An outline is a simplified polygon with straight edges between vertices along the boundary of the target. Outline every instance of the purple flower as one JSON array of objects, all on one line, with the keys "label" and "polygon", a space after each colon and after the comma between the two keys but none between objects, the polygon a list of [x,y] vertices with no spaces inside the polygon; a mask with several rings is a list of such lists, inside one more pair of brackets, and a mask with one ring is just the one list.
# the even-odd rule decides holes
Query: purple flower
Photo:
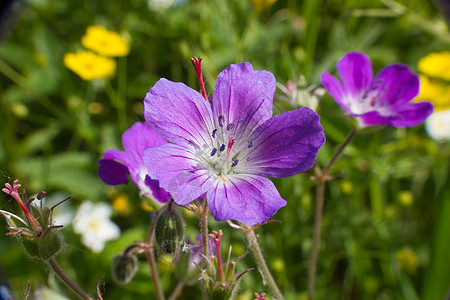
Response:
[{"label": "purple flower", "polygon": [[389,125],[397,127],[412,127],[421,123],[434,111],[431,102],[410,102],[419,93],[419,78],[408,66],[401,64],[392,64],[382,69],[374,79],[370,58],[363,53],[351,52],[339,60],[336,67],[341,79],[342,83],[326,71],[322,72],[321,83],[340,106],[349,114],[356,117],[361,127],[376,125]]},{"label": "purple flower", "polygon": [[219,74],[212,98],[212,106],[196,91],[181,83],[175,83],[165,79],[159,80],[145,97],[145,117],[148,124],[170,143],[147,149],[144,158],[150,176],[158,180],[163,188],[169,191],[177,204],[184,206],[205,192],[211,213],[217,221],[232,219],[251,225],[264,222],[280,208],[286,205],[272,182],[263,176],[276,177],[284,177],[291,176],[309,169],[314,162],[318,151],[325,141],[322,127],[319,122],[319,116],[309,108],[302,108],[273,116],[272,105],[276,84],[273,74],[266,71],[254,71],[250,63],[243,63],[236,65],[231,65]]},{"label": "purple flower", "polygon": [[145,195],[151,199],[156,199],[155,203],[166,203],[170,197],[170,193],[159,187],[159,181],[152,179],[148,176],[146,167],[143,160],[144,150],[153,147],[163,144],[167,142],[147,125],[144,123],[137,122],[132,127],[125,131],[122,137],[122,141],[125,151],[110,149],[104,152],[104,159],[97,161],[100,165],[98,169],[98,175],[103,182],[110,185],[126,184],[128,180],[127,176],[129,173],[131,178]]}]

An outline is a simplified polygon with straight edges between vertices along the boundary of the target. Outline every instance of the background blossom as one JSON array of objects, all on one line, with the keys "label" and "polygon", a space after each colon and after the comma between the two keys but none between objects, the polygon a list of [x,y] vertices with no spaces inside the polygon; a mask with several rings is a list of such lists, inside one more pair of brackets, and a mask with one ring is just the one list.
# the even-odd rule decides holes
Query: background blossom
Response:
[{"label": "background blossom", "polygon": [[115,60],[108,58],[100,56],[90,51],[80,51],[76,53],[68,53],[64,55],[64,65],[78,75],[83,79],[88,81],[100,78],[107,78],[113,76],[115,73],[116,68],[116,64]]},{"label": "background blossom", "polygon": [[110,219],[113,210],[109,204],[102,202],[94,204],[92,201],[84,201],[80,206],[77,211],[72,224],[74,229],[74,232],[81,235],[81,240],[83,244],[94,252],[102,252],[106,242],[112,240],[117,239],[120,235],[120,228],[113,222]]},{"label": "background blossom", "polygon": [[101,55],[106,56],[124,56],[128,55],[130,48],[128,42],[124,39],[117,33],[113,31],[110,31],[103,27],[99,25],[94,25],[88,27],[85,35],[81,38],[81,42],[83,46],[96,52]]}]

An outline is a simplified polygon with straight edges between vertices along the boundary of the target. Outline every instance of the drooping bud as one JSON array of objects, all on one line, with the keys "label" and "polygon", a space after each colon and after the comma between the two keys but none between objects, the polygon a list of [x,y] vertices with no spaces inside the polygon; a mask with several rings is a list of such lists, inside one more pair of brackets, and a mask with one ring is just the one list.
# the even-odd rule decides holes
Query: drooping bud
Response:
[{"label": "drooping bud", "polygon": [[128,284],[132,279],[135,275],[138,269],[138,261],[135,255],[127,255],[119,254],[113,257],[111,266],[112,268],[112,273],[113,279],[117,284],[122,285]]},{"label": "drooping bud", "polygon": [[160,213],[157,217],[154,234],[157,246],[159,251],[161,252],[173,254],[178,254],[180,248],[184,241],[184,222],[180,212],[173,207],[173,200],[170,200],[165,210]]}]

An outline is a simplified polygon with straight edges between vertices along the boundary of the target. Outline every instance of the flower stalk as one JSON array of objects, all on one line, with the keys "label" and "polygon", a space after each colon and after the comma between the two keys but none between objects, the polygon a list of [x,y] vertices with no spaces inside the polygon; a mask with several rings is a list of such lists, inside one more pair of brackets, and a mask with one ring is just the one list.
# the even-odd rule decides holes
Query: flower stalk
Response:
[{"label": "flower stalk", "polygon": [[322,171],[317,167],[315,169],[317,182],[316,197],[316,201],[314,222],[313,237],[313,241],[309,263],[308,270],[308,299],[314,299],[314,295],[316,276],[316,272],[318,253],[319,248],[320,244],[321,226],[323,213],[324,199],[324,194],[326,182],[329,178],[328,177],[328,173],[331,167],[336,161],[340,156],[345,148],[351,141],[353,139],[357,132],[354,128],[348,135],[343,143],[339,147],[336,151],[331,159]]},{"label": "flower stalk", "polygon": [[147,245],[148,243],[148,248],[146,251],[147,260],[148,260],[151,272],[151,274],[155,290],[156,295],[156,299],[160,300],[164,300],[165,298],[160,282],[158,273],[154,251],[154,242],[153,244],[154,236],[154,232],[156,224],[156,221],[158,217],[159,213],[153,217],[149,232],[146,241]]},{"label": "flower stalk", "polygon": [[258,243],[254,232],[254,228],[246,225],[242,225],[242,230],[250,248],[250,249],[254,256],[261,274],[263,278],[263,281],[267,283],[273,294],[273,298],[279,300],[283,300],[284,298],[273,277],[270,271],[264,258],[260,247]]},{"label": "flower stalk", "polygon": [[53,256],[47,262],[49,267],[51,268],[60,279],[78,295],[83,299],[86,300],[94,300],[90,296],[83,291],[77,284],[70,279],[60,267],[57,263]]}]

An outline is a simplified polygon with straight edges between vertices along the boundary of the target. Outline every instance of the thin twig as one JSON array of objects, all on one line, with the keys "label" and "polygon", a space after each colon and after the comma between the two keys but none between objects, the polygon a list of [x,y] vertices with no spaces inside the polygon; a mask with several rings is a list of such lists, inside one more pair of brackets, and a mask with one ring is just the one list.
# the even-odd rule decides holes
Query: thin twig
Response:
[{"label": "thin twig", "polygon": [[317,166],[316,171],[317,184],[316,197],[316,201],[314,222],[313,237],[313,241],[309,263],[308,272],[308,299],[310,300],[314,299],[314,295],[316,276],[316,272],[318,253],[319,248],[320,244],[321,226],[323,213],[324,199],[324,194],[326,182],[328,179],[328,173],[331,167],[339,157],[342,153],[345,148],[350,142],[356,134],[356,130],[352,129],[345,140],[336,151],[331,159],[324,168],[322,173]]}]

